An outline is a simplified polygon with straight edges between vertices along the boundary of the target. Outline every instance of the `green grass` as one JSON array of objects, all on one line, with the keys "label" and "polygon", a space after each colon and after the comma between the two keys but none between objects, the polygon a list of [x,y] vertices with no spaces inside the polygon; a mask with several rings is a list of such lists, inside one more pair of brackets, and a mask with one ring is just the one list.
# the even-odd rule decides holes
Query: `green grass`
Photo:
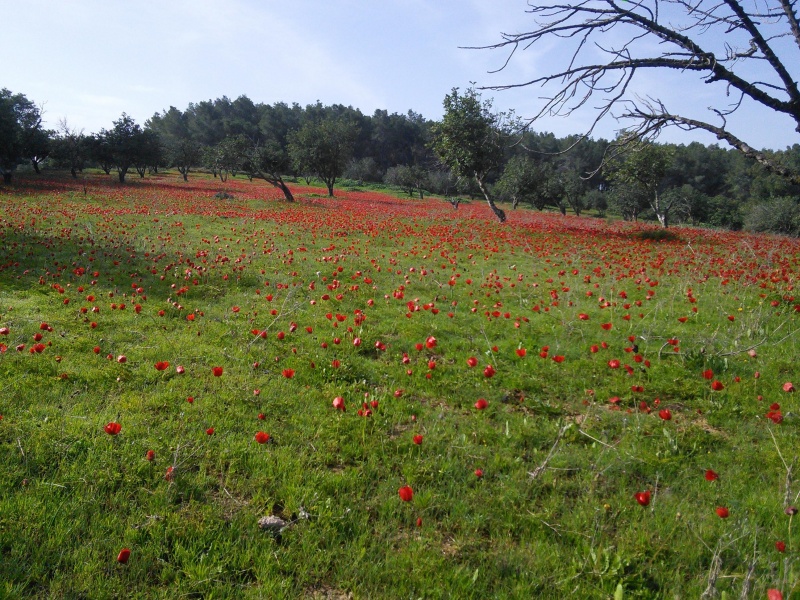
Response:
[{"label": "green grass", "polygon": [[[798,503],[796,395],[782,391],[783,383],[798,379],[797,242],[684,229],[657,237],[635,225],[511,211],[508,225],[494,224],[480,202],[454,210],[442,200],[397,199],[355,190],[328,201],[319,189],[298,188],[298,203],[286,206],[262,183],[162,176],[122,186],[92,175],[85,195],[82,182],[24,180],[0,194],[0,327],[7,328],[0,359],[0,597],[103,598],[557,598],[611,598],[620,585],[625,598],[699,597],[706,589],[738,598],[745,586],[758,598],[774,587],[796,596],[798,539],[784,508]],[[259,528],[258,519],[273,514],[293,523],[277,536]],[[784,418],[779,425],[764,417],[776,401]],[[633,494],[650,490],[651,504],[640,507]],[[415,490],[411,503],[397,496],[405,484]],[[132,550],[127,565],[115,560],[122,547]],[[116,437],[103,431],[109,421],[122,425]],[[346,412],[332,408],[336,395],[345,398]],[[259,430],[272,436],[263,446],[253,439]],[[725,389],[712,391],[707,368]],[[234,198],[213,200],[223,186]],[[716,516],[719,505],[731,511],[727,520]],[[31,354],[38,333],[45,349]]]}]

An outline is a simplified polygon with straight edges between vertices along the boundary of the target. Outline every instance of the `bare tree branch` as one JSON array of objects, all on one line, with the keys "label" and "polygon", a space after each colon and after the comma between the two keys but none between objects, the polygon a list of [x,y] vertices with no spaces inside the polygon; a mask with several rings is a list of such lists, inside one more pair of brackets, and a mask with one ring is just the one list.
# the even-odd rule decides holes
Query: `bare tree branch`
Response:
[{"label": "bare tree branch", "polygon": [[[549,91],[529,123],[546,116],[569,116],[593,100],[596,116],[584,135],[590,135],[600,120],[610,114],[619,119],[631,119],[637,123],[632,131],[651,138],[666,126],[708,131],[777,173],[796,181],[800,174],[789,171],[727,129],[726,117],[737,111],[745,98],[794,120],[796,131],[800,132],[800,91],[798,87],[800,54],[791,54],[793,46],[781,41],[790,36],[800,49],[800,29],[795,0],[688,0],[579,0],[554,4],[540,0],[529,0],[528,12],[536,25],[529,31],[511,34],[501,33],[502,41],[479,49],[507,50],[508,54],[498,71],[503,71],[519,51],[548,40],[556,40],[565,45],[565,61],[548,72],[524,81],[484,87],[494,90],[539,86]],[[630,93],[638,72],[660,69],[701,74],[706,84],[723,83],[719,104],[708,108],[714,114],[714,123],[692,117],[669,113],[658,99],[643,100]],[[727,98],[732,90],[738,91],[739,99],[731,105]]]}]

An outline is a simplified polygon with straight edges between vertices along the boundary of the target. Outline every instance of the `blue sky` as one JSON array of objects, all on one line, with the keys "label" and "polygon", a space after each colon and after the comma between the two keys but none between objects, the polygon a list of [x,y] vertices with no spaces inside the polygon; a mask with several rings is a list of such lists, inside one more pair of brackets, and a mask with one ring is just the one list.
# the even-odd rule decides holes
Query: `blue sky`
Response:
[{"label": "blue sky", "polygon": [[[459,48],[497,43],[500,31],[515,32],[531,27],[525,0],[171,0],[130,2],[121,0],[0,0],[4,23],[0,46],[4,60],[0,84],[44,105],[46,124],[52,128],[64,116],[71,125],[92,132],[107,127],[125,111],[140,123],[171,105],[184,110],[190,102],[245,94],[255,102],[346,104],[370,115],[376,108],[404,114],[409,108],[432,120],[441,118],[443,97],[454,87],[515,83],[543,73],[565,54],[555,41],[521,52],[501,74],[488,73],[504,63],[503,53]],[[706,108],[725,88],[702,85],[696,75],[652,73],[643,76],[638,92],[658,94],[675,113],[684,110],[709,119]],[[740,118],[730,121],[733,130],[756,147],[782,148],[800,141],[791,121],[745,107]],[[541,89],[485,92],[498,110],[514,109],[519,116],[532,115],[540,105]],[[534,128],[561,136],[583,132],[593,116],[588,111],[569,118],[543,118]],[[661,141],[714,143],[709,134],[674,132],[662,136]],[[608,117],[593,137],[612,137],[623,125]]]}]

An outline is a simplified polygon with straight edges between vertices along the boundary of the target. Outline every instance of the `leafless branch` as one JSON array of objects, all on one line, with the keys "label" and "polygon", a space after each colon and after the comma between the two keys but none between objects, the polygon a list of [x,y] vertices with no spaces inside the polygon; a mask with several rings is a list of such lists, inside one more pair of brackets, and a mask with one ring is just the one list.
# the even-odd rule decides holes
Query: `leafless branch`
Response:
[{"label": "leafless branch", "polygon": [[[505,60],[495,72],[503,71],[518,53],[546,40],[556,40],[565,45],[565,63],[526,81],[487,86],[481,89],[502,90],[535,86],[548,90],[530,123],[545,116],[569,116],[592,100],[601,100],[593,107],[596,116],[583,135],[590,135],[600,120],[612,113],[615,118],[633,120],[637,125],[630,131],[653,138],[666,126],[708,131],[778,174],[797,180],[798,175],[777,164],[729,131],[724,117],[736,111],[746,99],[791,118],[800,133],[800,92],[797,69],[800,57],[786,54],[792,49],[778,40],[791,36],[800,49],[800,24],[796,10],[796,0],[763,0],[757,3],[747,3],[742,0],[640,0],[632,2],[617,0],[579,0],[569,3],[552,3],[541,0],[529,0],[528,11],[535,23],[531,30],[520,33],[501,33],[501,42],[476,48],[508,51]],[[738,100],[731,105],[710,107],[711,112],[722,121],[721,125],[671,113],[656,99],[642,100],[629,94],[636,75],[644,71],[665,69],[702,75],[705,84],[723,83],[725,88],[719,98],[726,98],[732,90],[738,93]]]}]

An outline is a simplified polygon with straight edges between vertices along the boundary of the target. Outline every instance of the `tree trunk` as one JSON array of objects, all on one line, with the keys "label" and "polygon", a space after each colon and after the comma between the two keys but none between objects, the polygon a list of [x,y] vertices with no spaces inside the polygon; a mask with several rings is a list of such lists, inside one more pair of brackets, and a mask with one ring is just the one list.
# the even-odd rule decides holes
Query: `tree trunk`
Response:
[{"label": "tree trunk", "polygon": [[182,175],[184,182],[188,182],[188,173],[185,169],[182,174]]},{"label": "tree trunk", "polygon": [[668,218],[669,208],[664,209],[660,201],[660,197],[656,189],[654,196],[654,202],[650,205],[654,211],[659,222],[664,229],[668,228]]},{"label": "tree trunk", "polygon": [[125,182],[125,177],[128,169],[127,168],[118,168],[118,175],[119,183],[124,184]]},{"label": "tree trunk", "polygon": [[326,186],[328,190],[328,196],[330,197],[334,197],[334,184],[335,183],[326,181]]},{"label": "tree trunk", "polygon": [[71,167],[70,171],[73,178],[73,179],[77,179],[77,172],[75,166]]},{"label": "tree trunk", "polygon": [[294,202],[294,198],[292,192],[288,187],[282,180],[278,180],[277,185],[281,190],[284,194],[285,198],[287,202]]},{"label": "tree trunk", "polygon": [[480,178],[477,173],[475,176],[477,184],[484,196],[489,206],[496,216],[501,223],[506,222],[506,216],[504,211],[497,206],[491,198],[483,182],[481,176]]},{"label": "tree trunk", "polygon": [[31,163],[33,167],[36,174],[40,174],[39,163],[40,162],[33,159],[31,159]]}]

